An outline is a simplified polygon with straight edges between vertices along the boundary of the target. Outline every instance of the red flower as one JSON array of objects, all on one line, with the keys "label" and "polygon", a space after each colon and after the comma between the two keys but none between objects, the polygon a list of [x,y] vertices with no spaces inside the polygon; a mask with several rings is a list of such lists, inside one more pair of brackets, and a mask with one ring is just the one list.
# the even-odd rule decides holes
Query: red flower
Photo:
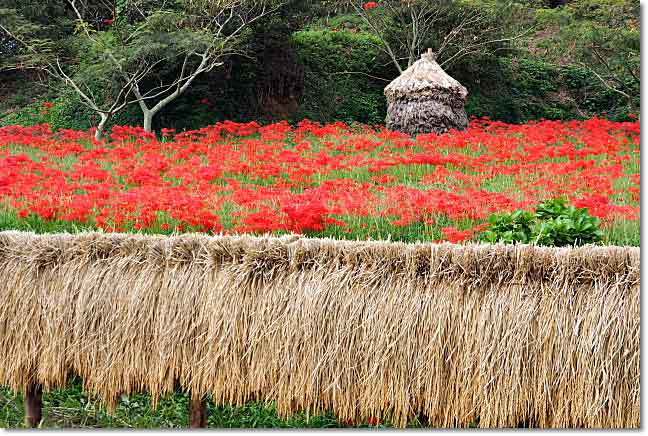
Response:
[{"label": "red flower", "polygon": [[[565,196],[576,206],[586,207],[608,227],[618,219],[635,221],[639,219],[640,179],[640,122],[615,122],[598,118],[582,121],[540,121],[518,125],[481,119],[474,119],[468,130],[442,135],[421,135],[414,137],[380,128],[347,125],[340,122],[323,125],[305,119],[295,128],[285,121],[263,126],[255,122],[239,123],[228,121],[197,130],[175,133],[170,129],[162,131],[163,140],[137,126],[114,126],[108,139],[94,143],[90,131],[59,130],[55,132],[47,125],[0,127],[0,199],[20,215],[93,224],[108,230],[166,228],[165,222],[173,222],[169,230],[246,232],[322,232],[338,226],[340,234],[350,233],[357,237],[383,238],[400,232],[399,226],[424,225],[421,240],[438,233],[440,223],[451,222],[443,230],[443,239],[454,242],[466,241],[485,228],[489,214],[531,208],[544,199]],[[47,102],[42,109],[50,109],[54,103]]]},{"label": "red flower", "polygon": [[446,240],[453,243],[457,243],[462,242],[468,240],[472,236],[473,232],[472,230],[466,230],[462,231],[454,227],[446,227],[442,229]]},{"label": "red flower", "polygon": [[169,128],[162,128],[161,131],[163,137],[168,138],[172,136],[176,132],[175,129]]},{"label": "red flower", "polygon": [[377,2],[371,1],[364,4],[363,7],[364,10],[370,10],[379,6],[379,5]]}]

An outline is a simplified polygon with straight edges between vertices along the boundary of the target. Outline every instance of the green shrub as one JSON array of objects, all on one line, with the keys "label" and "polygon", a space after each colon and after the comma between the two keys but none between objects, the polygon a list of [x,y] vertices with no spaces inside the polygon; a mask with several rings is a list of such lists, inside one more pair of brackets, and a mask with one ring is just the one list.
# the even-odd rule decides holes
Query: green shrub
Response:
[{"label": "green shrub", "polygon": [[16,125],[31,126],[48,122],[47,116],[42,112],[42,104],[34,103],[26,106],[17,111],[7,114],[0,119],[0,126]]},{"label": "green shrub", "polygon": [[576,65],[561,66],[539,59],[520,58],[518,59],[501,57],[497,59],[482,59],[453,66],[448,72],[468,88],[469,93],[466,109],[470,116],[487,116],[493,119],[516,123],[539,119],[580,119],[600,115],[619,121],[628,120],[628,115],[633,112],[625,100],[616,93],[606,88],[592,72],[583,67]]},{"label": "green shrub", "polygon": [[599,228],[600,223],[598,218],[591,216],[586,208],[577,208],[573,205],[569,205],[562,199],[555,199],[543,203],[536,209],[536,216],[538,220],[533,229],[533,237],[535,242],[541,245],[566,246],[581,245],[591,243],[595,243],[601,240],[603,236],[602,232]]},{"label": "green shrub", "polygon": [[[52,100],[53,106],[47,110],[44,110],[43,102],[35,103],[29,105],[16,112],[9,114],[0,120],[0,126],[12,125],[14,124],[26,126],[47,123],[51,125],[53,129],[68,129],[85,130],[98,125],[99,117],[95,112],[84,105],[79,97],[73,90],[63,90],[58,97]],[[135,105],[130,105],[123,111],[115,115],[109,123],[108,128],[114,125],[140,125],[142,121],[139,108]]]},{"label": "green shrub", "polygon": [[[447,72],[469,89],[466,110],[469,116],[487,116],[493,119],[516,123],[539,119],[579,119],[600,115],[617,120],[627,120],[631,110],[622,97],[607,88],[586,68],[576,65],[557,65],[541,59],[501,57],[495,58],[483,56],[470,58],[449,68]],[[382,124],[386,114],[386,102],[383,92],[385,85],[398,74],[378,47],[379,43],[372,34],[356,30],[318,29],[295,32],[292,39],[300,61],[304,67],[305,85],[299,108],[293,119],[308,118],[324,122],[339,120]]]},{"label": "green shrub", "polygon": [[[199,76],[186,93],[156,116],[154,128],[169,127],[181,130],[201,127],[225,119],[240,121],[258,120],[263,122],[284,119],[295,121],[307,118],[323,122],[341,120],[346,122],[383,123],[386,115],[386,101],[382,90],[398,73],[380,47],[380,42],[357,15],[346,12],[336,16],[329,2],[295,2],[258,22],[252,28],[246,48],[250,56],[232,56],[223,67]],[[537,7],[539,24],[550,31],[532,35],[538,50],[533,53],[498,51],[497,56],[471,55],[448,67],[448,73],[468,88],[467,114],[471,116],[487,116],[493,119],[516,123],[537,119],[573,119],[602,115],[618,121],[628,120],[639,104],[638,80],[634,85],[632,75],[618,73],[620,89],[633,89],[631,102],[608,88],[587,68],[587,47],[600,45],[615,63],[611,66],[622,72],[638,62],[638,25],[633,25],[635,4],[629,0],[573,0],[568,6],[549,10]],[[97,116],[83,105],[75,94],[61,86],[52,87],[51,95],[44,95],[26,81],[9,77],[0,83],[0,88],[11,89],[15,97],[0,95],[1,125],[49,123],[55,128],[84,129],[97,124]],[[114,117],[112,124],[139,125],[142,121],[136,104]],[[444,36],[454,23],[445,19],[439,22],[431,41]],[[56,104],[46,115],[42,113],[42,99]],[[102,89],[92,89],[94,95],[101,95]],[[482,2],[467,2],[478,8]]]},{"label": "green shrub", "polygon": [[500,242],[505,243],[529,243],[548,246],[575,246],[594,243],[601,241],[603,234],[599,227],[599,219],[590,215],[586,208],[577,208],[572,205],[568,205],[564,199],[553,199],[540,204],[534,213],[520,210],[507,214],[496,214],[489,218],[490,228],[481,235],[481,240],[492,243]]},{"label": "green shrub", "polygon": [[532,234],[532,227],[535,221],[534,215],[530,212],[518,210],[509,214],[498,214],[492,215],[489,219],[490,227],[483,235],[482,239],[492,243],[498,242],[511,243],[517,242],[524,243],[530,243]]},{"label": "green shrub", "polygon": [[339,120],[347,122],[355,121],[372,124],[384,123],[386,111],[386,101],[382,91],[389,80],[397,75],[378,47],[379,40],[371,34],[344,30],[339,31],[325,30],[307,30],[294,33],[292,41],[300,62],[304,68],[304,90],[298,111],[295,115],[296,119],[307,118],[324,122]]}]

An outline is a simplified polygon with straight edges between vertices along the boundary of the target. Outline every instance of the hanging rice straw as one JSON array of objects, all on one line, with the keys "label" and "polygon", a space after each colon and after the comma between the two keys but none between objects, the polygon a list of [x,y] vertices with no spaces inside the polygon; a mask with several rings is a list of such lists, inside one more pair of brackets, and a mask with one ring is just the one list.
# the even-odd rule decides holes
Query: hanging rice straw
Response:
[{"label": "hanging rice straw", "polygon": [[149,391],[155,401],[180,386],[197,399],[210,394],[216,403],[241,405],[251,400],[274,401],[282,417],[303,409],[313,414],[331,410],[343,421],[359,422],[377,416],[402,427],[415,417],[425,416],[430,426],[514,427],[520,425],[558,428],[571,427],[640,427],[640,249],[623,247],[542,248],[533,246],[416,244],[277,237],[183,235],[174,237],[95,233],[38,235],[19,232],[0,232],[0,383],[20,392],[37,383],[47,390],[66,385],[72,373],[81,376],[86,390],[114,408],[121,394]]}]

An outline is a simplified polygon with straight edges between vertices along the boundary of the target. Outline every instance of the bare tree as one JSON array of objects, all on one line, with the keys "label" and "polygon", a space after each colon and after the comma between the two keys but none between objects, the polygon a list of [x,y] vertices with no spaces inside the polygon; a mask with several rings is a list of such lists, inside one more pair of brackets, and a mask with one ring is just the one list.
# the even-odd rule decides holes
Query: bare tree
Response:
[{"label": "bare tree", "polygon": [[[23,54],[15,59],[15,63],[5,62],[0,66],[0,70],[16,70],[35,69],[45,72],[51,77],[66,85],[78,95],[81,103],[96,113],[100,119],[94,136],[98,140],[102,138],[106,125],[113,116],[122,110],[129,104],[134,85],[148,73],[145,68],[133,72],[128,80],[124,81],[109,74],[89,79],[76,78],[68,69],[61,54],[54,48],[54,44],[49,40],[33,38],[20,34],[20,29],[25,30],[29,25],[18,18],[14,16],[13,25],[17,30],[13,30],[4,24],[0,24],[0,30],[15,43],[17,49],[21,50]],[[99,87],[104,91],[103,96],[97,96],[92,89]],[[91,35],[87,27],[84,31]]]},{"label": "bare tree", "polygon": [[[128,0],[120,2],[120,7],[127,10],[127,17],[118,17],[119,12],[113,1],[66,0],[76,20],[75,33],[87,48],[85,63],[74,75],[70,70],[69,63],[50,41],[22,38],[19,31],[13,31],[7,26],[1,25],[0,29],[27,52],[29,61],[21,60],[21,65],[10,66],[4,63],[0,68],[34,68],[41,69],[62,82],[77,93],[82,103],[99,115],[96,137],[100,139],[106,125],[114,115],[130,104],[138,103],[142,113],[145,131],[151,131],[154,116],[184,93],[199,75],[222,65],[227,57],[236,54],[244,54],[243,43],[245,33],[253,23],[278,8],[282,3],[274,0],[186,0],[168,1]],[[111,23],[106,29],[105,21]]]},{"label": "bare tree", "polygon": [[154,71],[167,65],[181,65],[170,81],[167,76],[158,75],[156,84],[150,86],[151,80],[133,80],[133,76],[126,72],[127,79],[134,82],[133,93],[143,115],[143,124],[146,131],[151,131],[154,116],[185,92],[199,75],[222,65],[227,57],[236,54],[245,54],[241,47],[241,39],[245,31],[255,22],[278,8],[281,3],[262,1],[234,0],[187,0],[183,14],[176,14],[165,11],[158,11],[145,17],[144,25],[140,27],[132,39],[135,45],[143,46],[156,38],[157,30],[161,23],[165,26],[167,35],[174,35],[176,41],[163,49],[150,52],[137,60],[137,71],[142,68]]},{"label": "bare tree", "polygon": [[[503,44],[518,39],[529,33],[530,28],[510,36],[503,24],[494,22],[490,10],[474,8],[460,8],[452,0],[383,0],[378,3],[354,0],[342,0],[361,18],[367,27],[380,41],[380,48],[389,58],[400,73],[413,64],[430,45],[435,45],[434,50],[441,66],[446,66],[470,54],[487,52],[489,50],[496,50]],[[446,26],[451,20],[454,25],[443,35],[438,35],[440,24]],[[436,41],[430,41],[433,35],[439,36]]]}]

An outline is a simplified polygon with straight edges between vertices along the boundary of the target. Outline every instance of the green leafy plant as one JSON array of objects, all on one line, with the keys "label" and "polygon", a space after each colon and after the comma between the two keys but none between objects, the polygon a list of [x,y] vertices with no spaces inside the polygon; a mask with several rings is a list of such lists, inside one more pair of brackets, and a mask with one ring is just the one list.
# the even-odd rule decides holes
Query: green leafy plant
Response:
[{"label": "green leafy plant", "polygon": [[499,242],[510,243],[518,242],[525,243],[529,243],[532,235],[532,228],[535,218],[531,212],[520,210],[506,214],[494,214],[489,219],[490,227],[482,236],[482,240],[493,243]]},{"label": "green leafy plant", "polygon": [[555,199],[543,203],[536,209],[536,216],[538,221],[533,228],[533,237],[535,242],[541,245],[568,246],[579,245],[599,242],[602,238],[603,234],[599,227],[600,222],[598,218],[591,216],[586,208],[577,208],[572,205],[568,205],[564,199]]},{"label": "green leafy plant", "polygon": [[506,214],[498,214],[491,216],[489,220],[490,226],[481,236],[481,240],[493,243],[499,242],[508,243],[529,243],[548,246],[574,246],[595,243],[601,241],[603,234],[599,227],[600,223],[599,219],[591,215],[586,208],[578,208],[569,204],[563,199],[553,199],[541,203],[536,209],[535,213],[520,210]]}]

